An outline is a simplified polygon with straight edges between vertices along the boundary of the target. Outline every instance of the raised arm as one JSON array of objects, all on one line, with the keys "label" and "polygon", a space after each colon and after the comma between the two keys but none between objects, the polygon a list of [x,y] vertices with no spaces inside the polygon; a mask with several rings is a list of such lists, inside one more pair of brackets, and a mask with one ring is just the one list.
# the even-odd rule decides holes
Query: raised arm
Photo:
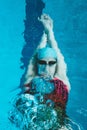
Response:
[{"label": "raised arm", "polygon": [[67,66],[64,60],[64,57],[60,50],[58,46],[58,44],[55,38],[53,30],[53,21],[50,17],[49,15],[45,14],[44,13],[41,17],[40,19],[39,17],[39,21],[41,21],[44,27],[44,32],[47,38],[47,41],[45,46],[48,46],[54,48],[58,56],[58,68],[56,73],[56,77],[57,75],[63,82],[64,80],[64,82],[68,87],[68,89],[70,89],[70,85],[67,75]]}]

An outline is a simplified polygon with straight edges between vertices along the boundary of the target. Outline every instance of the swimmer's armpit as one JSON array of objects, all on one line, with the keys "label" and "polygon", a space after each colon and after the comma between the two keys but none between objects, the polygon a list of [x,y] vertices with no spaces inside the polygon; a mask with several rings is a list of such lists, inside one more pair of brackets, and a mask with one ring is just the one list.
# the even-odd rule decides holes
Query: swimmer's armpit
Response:
[{"label": "swimmer's armpit", "polygon": [[23,88],[24,93],[29,93],[30,89],[30,84],[25,84]]}]

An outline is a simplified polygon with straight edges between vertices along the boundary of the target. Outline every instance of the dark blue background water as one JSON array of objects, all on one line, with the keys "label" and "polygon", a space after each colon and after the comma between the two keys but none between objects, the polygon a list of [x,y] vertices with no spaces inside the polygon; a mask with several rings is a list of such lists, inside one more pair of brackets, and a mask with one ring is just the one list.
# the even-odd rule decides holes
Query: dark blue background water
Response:
[{"label": "dark blue background water", "polygon": [[[87,128],[87,103],[86,99],[87,89],[87,52],[86,54],[87,48],[87,1],[85,0],[56,0],[52,1],[48,0],[43,0],[43,2],[40,0],[26,0],[30,2],[28,3],[24,3],[27,1],[23,0],[24,1],[18,0],[19,1],[11,0],[1,0],[0,3],[0,61],[1,59],[0,68],[0,122],[0,130],[10,130],[7,126],[7,113],[11,106],[8,102],[18,93],[20,92],[20,89],[16,89],[19,84],[22,83],[23,79],[22,75],[24,74],[27,64],[28,59],[30,58],[38,43],[42,34],[43,28],[40,24],[36,19],[37,17],[41,15],[43,9],[43,12],[49,14],[52,18],[54,22],[54,31],[55,37],[58,42],[58,44],[65,58],[65,60],[68,66],[68,75],[70,80],[71,86],[71,91],[69,96],[69,100],[67,106],[67,113],[70,118],[81,126],[82,126],[84,130],[86,130]],[[24,70],[20,69],[20,67],[25,68]],[[22,58],[22,63],[20,60],[21,56]],[[30,13],[29,15],[29,11],[31,11]],[[29,3],[30,5],[28,8]],[[28,9],[30,10],[25,10]],[[14,91],[12,90],[15,89]],[[13,125],[12,128],[13,130]]]}]

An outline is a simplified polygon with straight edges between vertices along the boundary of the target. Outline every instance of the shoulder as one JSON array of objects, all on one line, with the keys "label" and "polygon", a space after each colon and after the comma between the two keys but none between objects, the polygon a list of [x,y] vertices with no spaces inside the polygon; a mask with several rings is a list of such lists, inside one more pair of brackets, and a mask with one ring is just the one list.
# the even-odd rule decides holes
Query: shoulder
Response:
[{"label": "shoulder", "polygon": [[54,83],[59,83],[64,84],[64,82],[58,78],[54,77],[56,78],[53,79]]},{"label": "shoulder", "polygon": [[58,78],[54,78],[53,80],[54,84],[57,88],[62,87],[64,90],[65,88],[67,92],[69,92],[68,87],[63,81]]}]

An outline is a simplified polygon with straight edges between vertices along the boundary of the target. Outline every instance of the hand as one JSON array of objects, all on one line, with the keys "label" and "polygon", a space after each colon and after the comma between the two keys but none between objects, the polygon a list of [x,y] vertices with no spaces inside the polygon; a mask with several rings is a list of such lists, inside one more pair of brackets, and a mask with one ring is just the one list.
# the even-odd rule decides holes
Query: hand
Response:
[{"label": "hand", "polygon": [[45,30],[45,32],[47,35],[49,31],[53,29],[53,22],[51,18],[46,14],[44,14],[40,16],[42,17],[37,19],[41,22],[42,22],[43,25]]}]

